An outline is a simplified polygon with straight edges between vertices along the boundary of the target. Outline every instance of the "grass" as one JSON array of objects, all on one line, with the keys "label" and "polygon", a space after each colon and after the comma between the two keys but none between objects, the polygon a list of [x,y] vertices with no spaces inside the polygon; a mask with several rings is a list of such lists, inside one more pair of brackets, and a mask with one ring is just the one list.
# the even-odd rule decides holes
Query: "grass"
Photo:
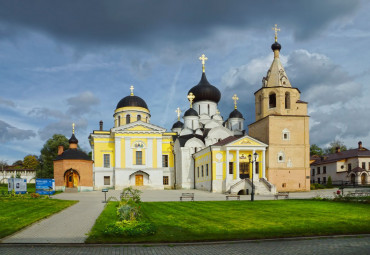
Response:
[{"label": "grass", "polygon": [[7,236],[37,221],[47,217],[64,209],[76,203],[78,201],[71,201],[52,199],[9,198],[0,198],[0,238]]},{"label": "grass", "polygon": [[103,231],[106,225],[116,222],[116,210],[117,202],[110,202],[97,220],[86,242],[91,243],[120,243],[143,242],[172,242],[195,241],[226,240],[273,238],[282,237],[329,235],[340,234],[353,234],[370,233],[370,204],[334,202],[330,201],[302,200],[283,200],[279,201],[256,201],[252,203],[247,201],[189,202],[150,202],[142,203],[142,209],[146,219],[154,224],[158,232],[152,236],[132,238],[112,237],[104,236]]}]

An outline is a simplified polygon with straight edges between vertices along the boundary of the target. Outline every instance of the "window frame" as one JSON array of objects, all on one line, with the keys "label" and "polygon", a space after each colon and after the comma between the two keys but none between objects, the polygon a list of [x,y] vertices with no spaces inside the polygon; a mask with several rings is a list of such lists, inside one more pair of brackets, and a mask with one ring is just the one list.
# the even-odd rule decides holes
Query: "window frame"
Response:
[{"label": "window frame", "polygon": [[162,167],[169,167],[169,155],[165,154],[163,154],[162,157]]},{"label": "window frame", "polygon": [[[110,158],[110,154],[103,154],[103,168],[110,168],[111,166]],[[106,159],[107,157],[107,160]],[[106,163],[107,162],[107,165]]]},{"label": "window frame", "polygon": [[143,165],[143,156],[142,151],[138,151],[138,149],[135,154],[135,164],[138,165]]},{"label": "window frame", "polygon": [[163,185],[169,185],[169,176],[163,176]]}]

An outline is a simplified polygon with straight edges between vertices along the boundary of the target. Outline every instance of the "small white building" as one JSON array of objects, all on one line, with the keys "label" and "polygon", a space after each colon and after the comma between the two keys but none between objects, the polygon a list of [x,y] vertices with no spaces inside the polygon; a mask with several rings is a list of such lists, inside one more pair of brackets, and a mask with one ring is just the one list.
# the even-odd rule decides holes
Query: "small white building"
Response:
[{"label": "small white building", "polygon": [[321,157],[319,156],[315,156],[311,157],[311,183],[315,183],[326,184],[330,175],[333,184],[349,183],[354,184],[363,185],[370,184],[369,176],[370,174],[370,151],[362,146],[361,140],[358,144],[358,148],[345,151],[341,151],[337,147],[336,153],[325,155]]}]

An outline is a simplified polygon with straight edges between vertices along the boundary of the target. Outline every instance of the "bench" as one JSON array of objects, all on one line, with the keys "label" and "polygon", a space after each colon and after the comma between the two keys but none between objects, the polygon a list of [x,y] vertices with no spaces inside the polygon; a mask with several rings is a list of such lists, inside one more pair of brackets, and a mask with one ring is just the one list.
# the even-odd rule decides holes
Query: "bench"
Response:
[{"label": "bench", "polygon": [[289,192],[279,192],[274,195],[276,201],[277,200],[278,200],[279,197],[285,197],[285,199],[288,199],[289,197]]},{"label": "bench", "polygon": [[182,193],[182,195],[180,197],[180,201],[184,201],[182,200],[186,198],[191,199],[191,201],[194,201],[194,193]]},{"label": "bench", "polygon": [[226,200],[229,200],[229,198],[237,198],[235,199],[240,200],[240,195],[234,194],[228,194],[230,195],[226,195]]}]

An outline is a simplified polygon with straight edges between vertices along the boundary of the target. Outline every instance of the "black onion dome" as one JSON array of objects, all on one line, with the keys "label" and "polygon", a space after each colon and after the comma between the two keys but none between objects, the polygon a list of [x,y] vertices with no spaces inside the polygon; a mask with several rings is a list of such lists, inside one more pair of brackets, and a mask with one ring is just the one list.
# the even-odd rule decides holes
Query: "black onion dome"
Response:
[{"label": "black onion dome", "polygon": [[271,48],[273,51],[278,50],[280,51],[281,49],[281,45],[277,42],[275,42],[275,43],[271,45]]},{"label": "black onion dome", "polygon": [[69,138],[69,143],[72,143],[77,144],[78,143],[78,139],[76,138],[74,134],[73,133],[70,139]]},{"label": "black onion dome", "polygon": [[129,95],[131,96],[127,96],[120,100],[118,104],[117,105],[116,109],[124,107],[141,107],[145,108],[149,110],[147,105],[145,101],[141,98],[137,96],[131,95],[133,96]]},{"label": "black onion dome", "polygon": [[233,109],[235,110],[230,113],[229,118],[243,118],[243,116],[237,109]]},{"label": "black onion dome", "polygon": [[195,86],[189,90],[188,95],[191,91],[194,95],[195,97],[193,102],[197,102],[201,101],[206,100],[212,101],[217,103],[219,102],[221,98],[221,94],[219,90],[214,86],[209,83],[204,72],[203,71],[202,76],[202,77],[199,83]]},{"label": "black onion dome", "polygon": [[177,122],[173,124],[172,129],[177,128],[183,128],[184,126],[184,125],[181,121],[177,121]]},{"label": "black onion dome", "polygon": [[198,116],[198,113],[192,108],[188,109],[184,114],[184,116]]}]

